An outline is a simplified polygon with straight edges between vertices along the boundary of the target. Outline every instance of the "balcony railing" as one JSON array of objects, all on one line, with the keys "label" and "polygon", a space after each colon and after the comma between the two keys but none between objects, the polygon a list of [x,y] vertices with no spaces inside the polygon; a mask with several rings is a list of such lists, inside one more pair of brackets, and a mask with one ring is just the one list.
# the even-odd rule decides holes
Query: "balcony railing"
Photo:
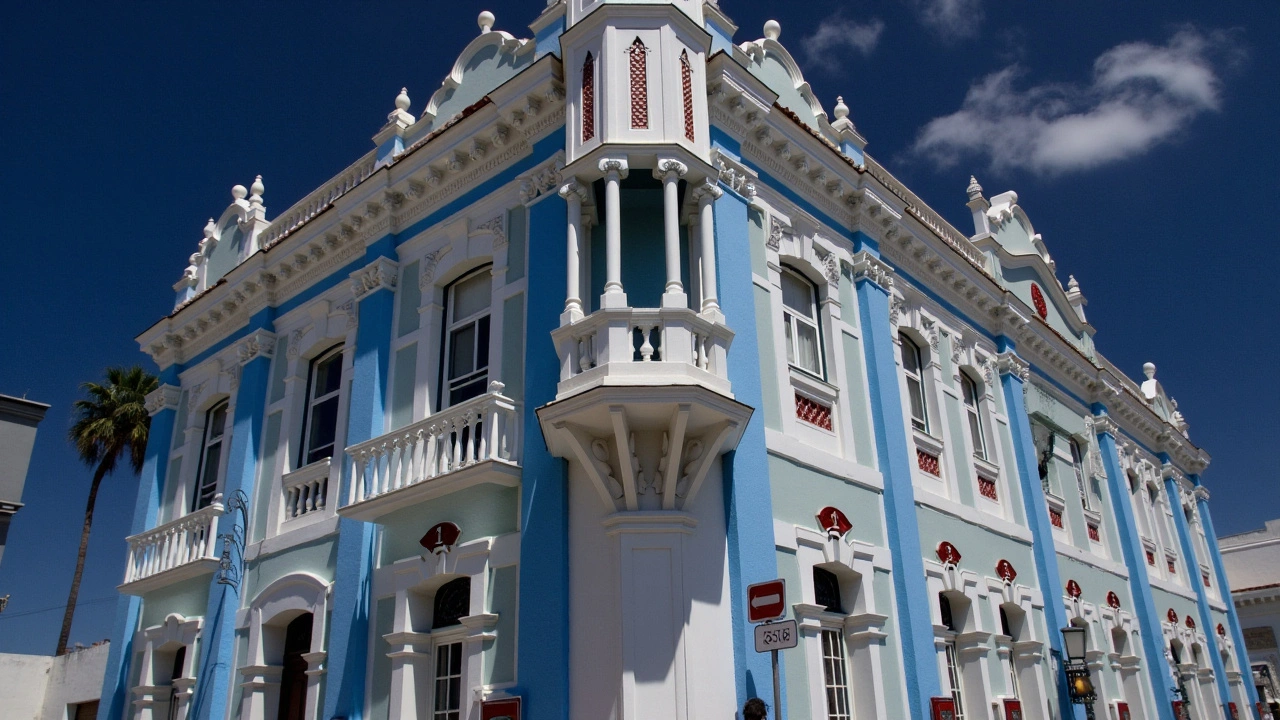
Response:
[{"label": "balcony railing", "polygon": [[[518,467],[521,443],[519,404],[501,394],[503,383],[491,381],[488,393],[444,410],[413,424],[345,449],[352,461],[352,480],[344,510],[413,488],[428,488],[447,477],[463,474],[466,470],[490,463],[512,468]],[[342,514],[361,519],[374,519],[382,510],[368,512],[358,511]]]},{"label": "balcony railing", "polygon": [[711,321],[686,308],[622,308],[599,310],[577,322],[560,328],[553,332],[561,362],[560,397],[599,384],[634,385],[702,384],[727,394],[727,352],[734,334],[725,326]]},{"label": "balcony railing", "polygon": [[301,518],[317,517],[323,514],[326,505],[330,465],[330,460],[326,458],[284,475],[282,479],[283,505],[283,523],[290,523]]},{"label": "balcony railing", "polygon": [[211,505],[146,532],[126,538],[130,548],[123,585],[133,585],[139,592],[168,583],[214,570],[218,561],[216,544],[218,519],[225,512],[220,493]]}]

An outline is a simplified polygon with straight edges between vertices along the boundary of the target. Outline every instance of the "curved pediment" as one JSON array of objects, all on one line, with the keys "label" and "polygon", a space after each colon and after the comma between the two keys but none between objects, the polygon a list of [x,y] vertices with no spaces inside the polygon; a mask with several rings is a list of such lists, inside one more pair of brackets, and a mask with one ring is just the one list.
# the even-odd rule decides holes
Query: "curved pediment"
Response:
[{"label": "curved pediment", "polygon": [[765,37],[743,43],[739,48],[749,57],[748,71],[778,95],[777,103],[796,114],[801,121],[816,131],[822,132],[822,127],[828,116],[805,79],[799,66],[789,51],[778,41],[780,25],[771,19],[764,27]]},{"label": "curved pediment", "polygon": [[482,13],[480,20],[482,33],[468,44],[458,57],[452,69],[442,82],[441,86],[431,97],[420,119],[429,122],[429,130],[436,130],[533,62],[535,45],[529,40],[516,38],[508,33],[489,29],[494,19],[491,14]]}]

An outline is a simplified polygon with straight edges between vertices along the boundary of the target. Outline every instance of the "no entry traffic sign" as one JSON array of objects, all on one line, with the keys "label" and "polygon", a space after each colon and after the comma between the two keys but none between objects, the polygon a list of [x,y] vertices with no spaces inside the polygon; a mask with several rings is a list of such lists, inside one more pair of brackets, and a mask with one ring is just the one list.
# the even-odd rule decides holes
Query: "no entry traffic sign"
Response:
[{"label": "no entry traffic sign", "polygon": [[782,578],[751,585],[747,587],[747,604],[748,622],[753,623],[759,623],[782,618],[785,614],[785,582]]}]

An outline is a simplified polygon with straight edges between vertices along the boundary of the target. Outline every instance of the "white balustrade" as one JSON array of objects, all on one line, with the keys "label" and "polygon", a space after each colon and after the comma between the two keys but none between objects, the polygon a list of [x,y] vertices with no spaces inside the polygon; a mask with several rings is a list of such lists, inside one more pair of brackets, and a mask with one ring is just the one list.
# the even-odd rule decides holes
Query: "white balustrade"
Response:
[{"label": "white balustrade", "polygon": [[325,511],[330,467],[330,460],[326,458],[287,474],[282,479],[283,507],[283,521],[286,523],[305,516],[314,516]]},{"label": "white balustrade", "polygon": [[211,505],[148,531],[127,538],[129,553],[126,567],[125,584],[143,580],[163,572],[202,560],[217,560],[216,544],[218,519],[225,512],[220,493]]},{"label": "white balustrade", "polygon": [[421,421],[346,449],[352,461],[352,475],[347,502],[349,506],[441,477],[486,461],[518,464],[520,445],[519,404],[501,394],[503,383],[490,382],[488,393],[441,411]]},{"label": "white balustrade", "polygon": [[[719,390],[727,390],[727,373],[727,352],[734,333],[725,326],[711,321],[686,308],[621,308],[599,310],[577,322],[559,328],[552,333],[561,358],[561,382],[592,375],[631,375],[636,382],[649,374],[661,382],[706,382]],[[682,381],[679,374],[689,375]]]},{"label": "white balustrade", "polygon": [[922,223],[931,229],[950,246],[965,257],[976,267],[989,274],[983,254],[971,240],[944,219],[875,160],[867,155],[866,164],[867,171],[886,188],[905,202],[908,211]]},{"label": "white balustrade", "polygon": [[340,173],[323,186],[316,190],[276,217],[262,232],[259,237],[260,247],[269,248],[331,206],[337,199],[351,190],[373,174],[376,162],[376,150],[370,152]]}]

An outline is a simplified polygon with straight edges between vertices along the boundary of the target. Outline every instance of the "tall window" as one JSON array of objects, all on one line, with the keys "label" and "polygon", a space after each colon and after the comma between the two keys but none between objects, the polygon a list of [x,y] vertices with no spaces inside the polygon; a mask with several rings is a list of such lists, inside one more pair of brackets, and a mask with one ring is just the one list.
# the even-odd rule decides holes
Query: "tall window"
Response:
[{"label": "tall window", "polygon": [[822,376],[822,349],[818,321],[816,290],[813,284],[790,268],[783,268],[781,275],[783,310],[788,362],[793,366],[817,376]]},{"label": "tall window", "polygon": [[217,493],[223,444],[225,433],[228,405],[228,401],[222,401],[207,412],[200,460],[200,465],[197,472],[197,488],[192,507],[193,511],[209,506]]},{"label": "tall window", "polygon": [[582,69],[582,142],[586,143],[594,138],[594,56],[588,51]]},{"label": "tall window", "polygon": [[632,129],[648,129],[647,82],[647,49],[638,36],[629,49],[629,70],[631,105],[631,112],[630,125]]},{"label": "tall window", "polygon": [[[1016,642],[1018,639],[1018,628],[1014,627],[1008,614],[1004,606],[1000,606],[999,611],[1002,634]],[[1016,667],[1013,659],[1012,652],[1008,658],[1009,694],[1015,698],[1020,697],[1019,686]]]},{"label": "tall window", "polygon": [[[821,634],[824,681],[828,720],[848,720],[851,716],[847,675],[847,666],[842,631],[835,629],[822,629]],[[844,614],[838,577],[833,572],[814,566],[813,573],[815,603],[828,612]]]},{"label": "tall window", "polygon": [[312,613],[304,613],[293,620],[286,626],[277,720],[305,720],[306,708],[308,662],[303,656],[311,650],[313,618]]},{"label": "tall window", "polygon": [[491,275],[489,267],[485,267],[464,277],[450,286],[447,295],[447,314],[444,370],[447,384],[448,406],[482,395],[487,385],[489,356],[491,288]]},{"label": "tall window", "polygon": [[182,677],[185,662],[186,646],[182,645],[177,651],[175,655],[171,673],[168,711],[167,716],[168,720],[176,720],[178,716],[178,688],[174,682]]},{"label": "tall window", "polygon": [[324,353],[312,362],[308,384],[302,447],[299,465],[304,466],[333,456],[338,418],[338,407],[342,381],[342,368],[343,358],[340,345]]},{"label": "tall window", "polygon": [[[462,699],[462,642],[436,643],[435,650],[436,658],[434,678],[434,692],[432,720],[460,720]],[[433,604],[432,630],[459,625],[462,617],[470,615],[470,577],[464,577],[446,583],[437,590]]]},{"label": "tall window", "polygon": [[912,426],[917,430],[927,433],[929,429],[927,415],[927,409],[923,383],[923,367],[920,348],[908,337],[904,334],[900,334],[902,353],[902,359],[909,397]]},{"label": "tall window", "polygon": [[1076,439],[1072,438],[1069,442],[1072,459],[1072,463],[1075,476],[1082,505],[1086,510],[1090,508],[1090,504],[1086,487],[1083,462],[1084,458],[1082,449],[1079,443]]},{"label": "tall window", "polygon": [[979,396],[976,382],[970,378],[967,373],[961,372],[960,379],[965,407],[973,449],[974,456],[983,460],[987,460],[987,455],[979,410]]},{"label": "tall window", "polygon": [[945,642],[945,657],[948,688],[954,702],[956,715],[954,720],[964,720],[963,695],[955,636],[958,632],[954,619],[950,602],[945,593],[939,593],[939,600],[942,623],[948,630],[948,635]]}]

